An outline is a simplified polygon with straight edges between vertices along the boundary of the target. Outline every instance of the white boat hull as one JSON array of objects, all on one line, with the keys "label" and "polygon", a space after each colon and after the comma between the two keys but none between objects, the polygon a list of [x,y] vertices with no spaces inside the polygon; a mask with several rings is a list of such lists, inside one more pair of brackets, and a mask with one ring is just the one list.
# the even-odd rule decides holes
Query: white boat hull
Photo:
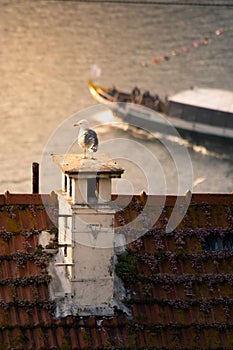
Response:
[{"label": "white boat hull", "polygon": [[180,118],[159,113],[149,108],[139,105],[132,103],[114,102],[109,100],[109,96],[106,91],[102,90],[98,91],[98,88],[93,85],[89,84],[89,88],[92,95],[96,101],[109,107],[112,111],[114,113],[121,118],[126,122],[134,126],[142,128],[149,131],[167,133],[174,133],[174,128],[180,132],[186,132],[211,136],[225,138],[233,140],[233,129],[204,124],[193,121],[191,122]]}]

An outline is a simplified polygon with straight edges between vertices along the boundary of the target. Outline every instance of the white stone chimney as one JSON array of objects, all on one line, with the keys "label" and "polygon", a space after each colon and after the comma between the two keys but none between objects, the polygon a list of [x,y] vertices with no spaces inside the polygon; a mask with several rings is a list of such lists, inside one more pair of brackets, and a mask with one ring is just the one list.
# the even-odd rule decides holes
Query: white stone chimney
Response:
[{"label": "white stone chimney", "polygon": [[57,302],[57,316],[65,316],[69,314],[90,315],[113,315],[114,279],[114,215],[115,211],[111,202],[111,182],[113,178],[120,178],[124,170],[105,155],[98,155],[98,159],[83,159],[82,155],[73,154],[53,155],[53,161],[60,169],[62,173],[62,190],[58,191],[59,211],[59,231],[58,238],[59,250],[51,267],[53,278],[50,289],[51,295]]}]

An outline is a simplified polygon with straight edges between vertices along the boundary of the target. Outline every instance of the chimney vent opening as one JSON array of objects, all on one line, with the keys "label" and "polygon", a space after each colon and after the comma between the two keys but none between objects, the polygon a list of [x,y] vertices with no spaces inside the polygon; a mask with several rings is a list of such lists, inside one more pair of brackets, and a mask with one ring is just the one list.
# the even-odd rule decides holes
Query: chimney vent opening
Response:
[{"label": "chimney vent opening", "polygon": [[89,178],[87,181],[87,197],[88,203],[96,203],[98,201],[99,187],[99,179],[97,178]]}]

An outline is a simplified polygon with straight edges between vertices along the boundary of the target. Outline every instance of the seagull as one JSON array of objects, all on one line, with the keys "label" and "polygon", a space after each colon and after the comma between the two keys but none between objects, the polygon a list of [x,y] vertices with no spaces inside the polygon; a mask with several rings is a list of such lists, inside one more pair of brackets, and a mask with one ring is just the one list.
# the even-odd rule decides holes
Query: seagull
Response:
[{"label": "seagull", "polygon": [[[89,128],[89,122],[86,120],[84,119],[72,125],[75,126],[73,127],[79,126],[80,128],[78,136],[78,143],[83,150],[84,154],[84,159],[88,158],[87,157],[86,155],[88,150],[90,153],[97,152],[98,146],[98,139],[97,135],[95,131]],[[92,155],[92,159],[94,159],[93,157]]]}]

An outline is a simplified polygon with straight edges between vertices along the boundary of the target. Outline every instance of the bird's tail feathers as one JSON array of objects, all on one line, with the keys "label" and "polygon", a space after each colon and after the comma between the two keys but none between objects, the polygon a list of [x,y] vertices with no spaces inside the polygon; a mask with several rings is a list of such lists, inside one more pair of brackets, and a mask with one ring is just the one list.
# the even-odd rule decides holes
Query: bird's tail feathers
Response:
[{"label": "bird's tail feathers", "polygon": [[94,145],[90,148],[91,153],[92,152],[97,152],[98,147]]}]

